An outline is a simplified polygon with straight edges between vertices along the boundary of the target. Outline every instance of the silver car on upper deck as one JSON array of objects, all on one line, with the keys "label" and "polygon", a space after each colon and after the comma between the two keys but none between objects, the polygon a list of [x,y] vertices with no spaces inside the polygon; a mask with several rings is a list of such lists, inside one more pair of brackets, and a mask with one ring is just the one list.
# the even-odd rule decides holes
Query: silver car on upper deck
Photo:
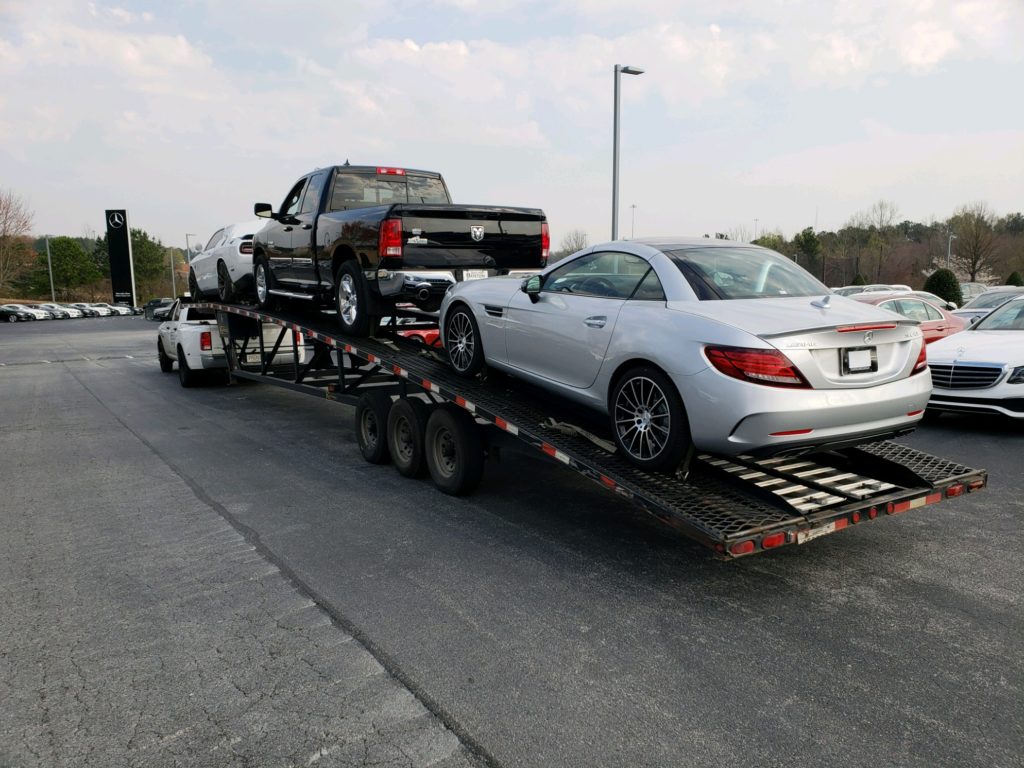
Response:
[{"label": "silver car on upper deck", "polygon": [[528,279],[494,278],[457,284],[446,295],[441,310],[442,339],[452,366],[459,374],[474,376],[486,364],[607,413],[619,451],[638,467],[671,472],[692,448],[713,453],[765,455],[787,454],[867,442],[910,431],[919,422],[932,390],[921,331],[914,322],[890,312],[835,295],[786,256],[755,246],[696,237],[609,242],[584,249]]}]

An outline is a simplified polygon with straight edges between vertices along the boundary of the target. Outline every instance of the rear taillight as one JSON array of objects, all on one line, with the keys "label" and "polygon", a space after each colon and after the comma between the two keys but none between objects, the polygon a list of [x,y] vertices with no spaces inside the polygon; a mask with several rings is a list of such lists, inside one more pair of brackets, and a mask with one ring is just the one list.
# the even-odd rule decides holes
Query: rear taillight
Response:
[{"label": "rear taillight", "polygon": [[206,351],[212,351],[212,335],[210,331],[203,331],[200,335],[200,346],[201,350]]},{"label": "rear taillight", "polygon": [[793,363],[784,354],[777,350],[724,347],[707,347],[704,352],[709,361],[717,370],[726,375],[741,380],[770,386],[799,388],[810,388],[809,384]]},{"label": "rear taillight", "polygon": [[380,258],[402,258],[402,224],[401,219],[391,219],[385,219],[380,226],[378,252]]},{"label": "rear taillight", "polygon": [[239,245],[239,253],[244,254],[253,254],[254,250],[252,240],[243,240]]},{"label": "rear taillight", "polygon": [[550,237],[548,223],[544,220],[541,225],[541,258],[542,266],[546,266],[549,257],[550,249]]},{"label": "rear taillight", "polygon": [[376,172],[380,175],[395,175],[402,176],[406,175],[406,170],[401,168],[385,167],[378,167]]},{"label": "rear taillight", "polygon": [[927,358],[926,345],[922,338],[921,346],[918,357],[911,375],[919,373],[927,369]]}]

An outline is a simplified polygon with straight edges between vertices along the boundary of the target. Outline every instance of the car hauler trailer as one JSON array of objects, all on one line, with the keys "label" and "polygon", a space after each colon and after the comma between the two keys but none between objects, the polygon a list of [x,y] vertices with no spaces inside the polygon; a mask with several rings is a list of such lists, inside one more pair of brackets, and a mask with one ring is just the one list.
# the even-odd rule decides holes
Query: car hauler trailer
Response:
[{"label": "car hauler trailer", "polygon": [[[808,541],[833,532],[979,490],[987,483],[987,473],[889,441],[794,457],[761,459],[695,454],[677,475],[648,474],[615,455],[612,443],[601,438],[602,429],[569,404],[502,375],[486,380],[467,380],[452,373],[436,351],[408,336],[417,326],[397,326],[375,338],[341,337],[333,318],[264,311],[229,304],[204,303],[217,312],[218,326],[233,379],[263,382],[355,406],[355,433],[363,457],[374,464],[393,460],[399,472],[412,478],[428,472],[440,490],[453,495],[471,494],[481,479],[485,457],[496,431],[519,441],[636,504],[726,560]],[[271,343],[266,324],[281,329]]]}]

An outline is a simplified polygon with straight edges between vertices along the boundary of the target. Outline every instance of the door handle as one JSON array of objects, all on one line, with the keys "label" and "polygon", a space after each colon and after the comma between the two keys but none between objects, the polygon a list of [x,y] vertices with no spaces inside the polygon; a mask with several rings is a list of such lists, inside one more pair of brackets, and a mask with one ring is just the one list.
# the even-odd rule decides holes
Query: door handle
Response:
[{"label": "door handle", "polygon": [[607,316],[592,316],[584,319],[584,324],[592,328],[603,328],[607,321]]},{"label": "door handle", "polygon": [[293,228],[290,226],[284,226],[283,229],[283,231],[288,232],[292,231]]},{"label": "door handle", "polygon": [[308,230],[312,229],[312,225],[308,223],[306,223],[301,226],[301,229],[306,230]]}]

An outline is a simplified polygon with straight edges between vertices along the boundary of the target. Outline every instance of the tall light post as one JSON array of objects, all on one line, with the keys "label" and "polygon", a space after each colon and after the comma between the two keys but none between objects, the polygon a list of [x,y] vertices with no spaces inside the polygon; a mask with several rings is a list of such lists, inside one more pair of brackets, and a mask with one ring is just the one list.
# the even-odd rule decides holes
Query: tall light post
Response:
[{"label": "tall light post", "polygon": [[756,241],[757,239],[757,232],[758,228],[759,218],[755,217],[754,220],[754,235],[753,240]]},{"label": "tall light post", "polygon": [[[194,233],[185,233],[186,241],[186,261],[190,263],[190,257],[191,251],[190,249],[189,238],[193,236],[198,236]],[[172,267],[172,290],[173,288],[173,265]],[[172,294],[176,299],[176,292]],[[193,297],[194,299],[197,297]]]},{"label": "tall light post", "polygon": [[948,237],[947,245],[946,268],[948,270],[950,266],[951,246],[952,239],[957,239],[957,234],[950,233]]},{"label": "tall light post", "polygon": [[51,257],[49,236],[46,234],[45,239],[47,256],[49,279],[51,290],[51,298],[54,303],[56,303],[55,293],[52,270],[52,262]]},{"label": "tall light post", "polygon": [[631,208],[631,233],[630,240],[634,239],[635,229],[635,213],[637,206],[635,203],[630,206]]},{"label": "tall light post", "polygon": [[614,105],[613,128],[613,169],[612,192],[612,225],[611,240],[618,240],[618,186],[619,164],[619,125],[620,103],[620,74],[639,75],[644,73],[644,69],[616,64],[614,68]]}]

